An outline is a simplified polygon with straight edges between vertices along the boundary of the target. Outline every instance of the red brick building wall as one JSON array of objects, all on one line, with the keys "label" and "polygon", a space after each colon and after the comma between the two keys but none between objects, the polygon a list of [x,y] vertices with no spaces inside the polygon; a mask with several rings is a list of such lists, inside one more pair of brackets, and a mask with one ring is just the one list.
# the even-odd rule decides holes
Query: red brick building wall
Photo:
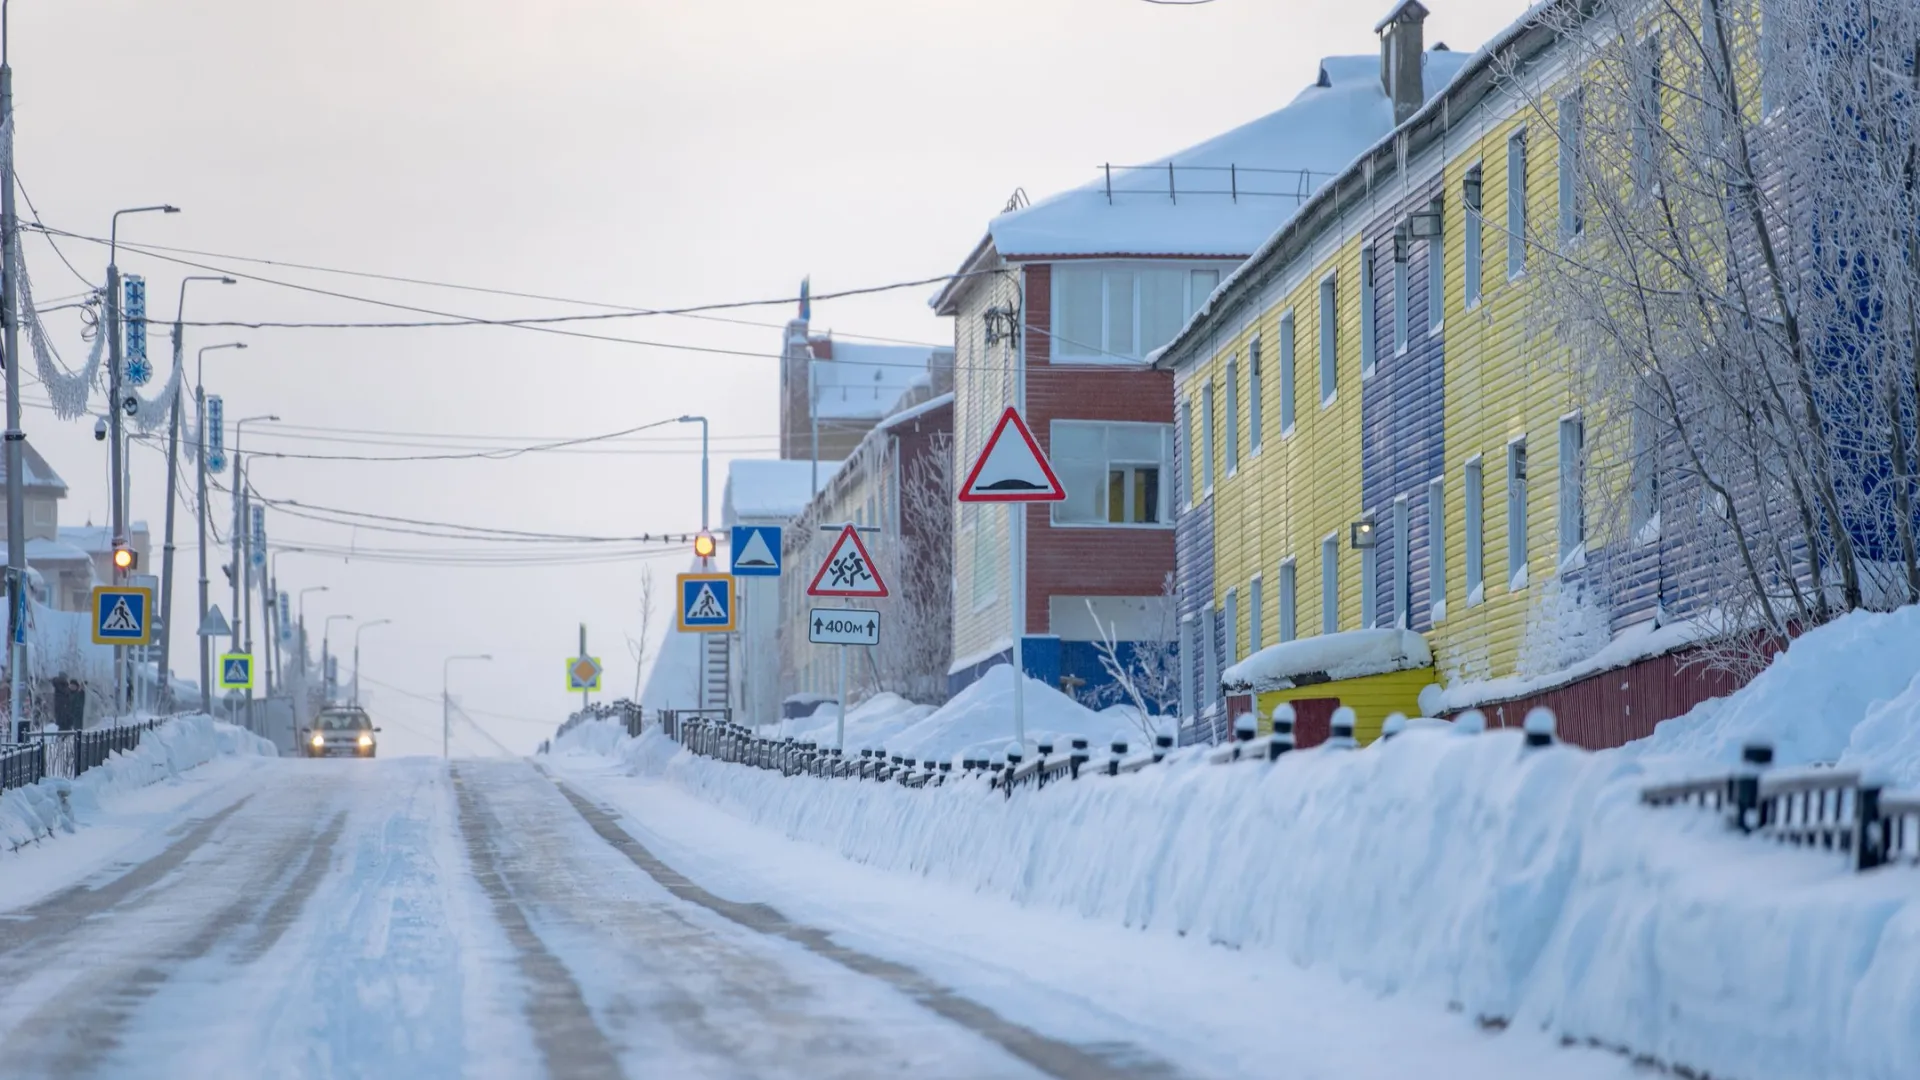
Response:
[{"label": "red brick building wall", "polygon": [[[1135,528],[1054,528],[1047,504],[1027,508],[1026,632],[1049,633],[1049,599],[1053,596],[1158,596],[1175,565],[1174,530]],[[1172,372],[1050,363],[1051,266],[1031,263],[1025,269],[1027,317],[1027,419],[1043,449],[1050,451],[1051,421],[1058,419],[1152,422],[1170,424],[1174,421]]]}]

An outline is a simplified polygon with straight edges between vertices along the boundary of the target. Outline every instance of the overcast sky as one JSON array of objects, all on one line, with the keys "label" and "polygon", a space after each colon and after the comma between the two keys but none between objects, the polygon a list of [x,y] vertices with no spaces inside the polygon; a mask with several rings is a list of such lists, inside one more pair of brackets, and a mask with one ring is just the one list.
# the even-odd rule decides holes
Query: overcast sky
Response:
[{"label": "overcast sky", "polygon": [[[810,272],[817,293],[926,277],[954,270],[1016,186],[1035,198],[1090,180],[1099,165],[1155,158],[1280,107],[1313,79],[1321,55],[1376,52],[1372,27],[1388,4],[1227,0],[1185,9],[1130,0],[538,0],[20,0],[10,9],[20,181],[48,226],[99,237],[116,208],[171,201],[185,213],[122,218],[121,240],[646,308],[789,296]],[[773,456],[779,330],[655,316],[589,325],[591,333],[763,354],[727,356],[502,328],[188,330],[188,351],[238,337],[251,349],[208,354],[207,388],[225,396],[229,420],[273,412],[290,428],[249,427],[248,448],[308,454],[436,452],[360,442],[377,432],[559,437],[610,432],[691,412],[712,418],[716,522],[728,455]],[[443,658],[490,651],[494,664],[456,666],[455,692],[508,747],[530,749],[570,708],[562,666],[584,621],[614,689],[631,691],[641,563],[512,569],[389,565],[288,553],[279,560],[284,587],[329,586],[307,600],[310,628],[330,612],[394,620],[364,636],[365,698],[385,724],[389,752],[436,751]],[[529,455],[508,461],[370,462],[260,460],[252,479],[267,496],[383,514],[504,528],[601,535],[694,530],[699,512],[697,428],[666,429],[610,453]],[[591,309],[196,256],[194,261],[367,298],[485,317],[575,313]],[[191,287],[187,320],[378,321],[408,313],[258,282]],[[88,422],[59,423],[46,408],[27,409],[27,434],[71,485],[61,523],[107,522],[105,455]],[[815,305],[815,328],[925,342],[951,340],[922,287]],[[1519,0],[1436,0],[1426,39],[1472,50],[1523,10]],[[268,517],[273,539],[384,548],[447,543]],[[151,313],[171,318],[186,267],[123,251],[121,267],[148,277]],[[85,288],[42,238],[24,248],[43,306]],[[175,670],[192,673],[193,531],[182,522]],[[161,530],[164,471],[153,450],[133,452],[134,514]],[[88,281],[104,281],[105,248],[73,239],[59,246]],[[85,357],[78,326],[49,315],[70,365]],[[790,306],[735,311],[733,317],[778,325]],[[685,559],[678,554],[651,562],[664,581]]]}]

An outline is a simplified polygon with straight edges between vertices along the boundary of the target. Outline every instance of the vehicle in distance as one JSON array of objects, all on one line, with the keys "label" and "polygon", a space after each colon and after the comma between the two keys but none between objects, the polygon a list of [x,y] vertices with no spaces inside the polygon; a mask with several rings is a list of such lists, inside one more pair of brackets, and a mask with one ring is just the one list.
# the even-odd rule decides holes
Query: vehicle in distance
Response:
[{"label": "vehicle in distance", "polygon": [[308,757],[351,756],[370,758],[376,756],[378,727],[373,726],[367,712],[357,707],[347,706],[325,708],[315,720],[312,727],[303,731],[303,751]]}]

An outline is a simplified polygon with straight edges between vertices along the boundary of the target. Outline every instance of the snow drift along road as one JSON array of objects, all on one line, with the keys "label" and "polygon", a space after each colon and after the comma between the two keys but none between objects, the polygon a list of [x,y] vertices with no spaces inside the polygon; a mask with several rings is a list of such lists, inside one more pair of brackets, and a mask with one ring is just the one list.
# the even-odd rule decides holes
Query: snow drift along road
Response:
[{"label": "snow drift along road", "polygon": [[144,735],[135,750],[112,755],[109,760],[75,779],[45,779],[31,786],[0,791],[0,852],[12,851],[61,830],[69,832],[113,795],[163,781],[220,756],[276,756],[273,744],[230,724],[215,721],[204,714],[176,719]]}]

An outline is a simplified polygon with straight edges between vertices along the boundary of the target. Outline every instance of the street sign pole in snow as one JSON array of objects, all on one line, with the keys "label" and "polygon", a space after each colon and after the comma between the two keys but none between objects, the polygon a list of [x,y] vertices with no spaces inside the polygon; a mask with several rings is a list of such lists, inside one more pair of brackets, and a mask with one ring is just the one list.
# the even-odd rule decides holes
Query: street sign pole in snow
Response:
[{"label": "street sign pole in snow", "polygon": [[[1011,647],[1015,741],[1024,748],[1024,672],[1023,639],[1025,632],[1025,503],[1064,501],[1067,494],[1017,407],[1009,406],[1002,414],[958,492],[958,501],[974,503],[1003,503],[1007,505],[1010,552],[1010,603],[1012,618]],[[1024,332],[1020,336],[1020,358],[1016,366],[1016,402],[1024,401]]]},{"label": "street sign pole in snow", "polygon": [[877,646],[879,642],[880,613],[874,610],[847,608],[812,608],[809,614],[809,639],[811,643],[847,646]]},{"label": "street sign pole in snow", "polygon": [[[882,599],[890,593],[862,539],[855,524],[845,524],[806,591],[809,596],[824,597]],[[836,747],[844,752],[844,729],[847,706],[846,679],[846,649],[841,648],[839,660],[839,688],[836,725]],[[870,612],[873,617],[871,634],[877,642],[878,615]],[[820,642],[818,631],[812,631],[809,641]],[[815,609],[813,616],[821,615],[821,609]]]}]

